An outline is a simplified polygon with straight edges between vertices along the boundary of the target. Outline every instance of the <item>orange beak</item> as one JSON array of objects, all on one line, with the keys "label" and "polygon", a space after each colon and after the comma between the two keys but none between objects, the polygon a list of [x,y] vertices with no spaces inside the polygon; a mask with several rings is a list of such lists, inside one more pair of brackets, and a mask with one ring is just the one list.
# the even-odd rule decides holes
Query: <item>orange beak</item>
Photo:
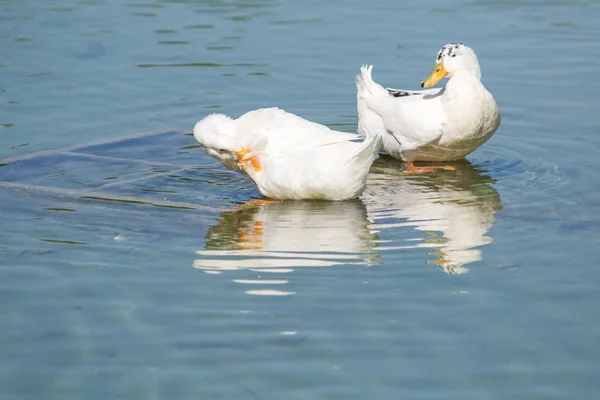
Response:
[{"label": "orange beak", "polygon": [[444,67],[442,63],[440,63],[435,65],[431,73],[426,77],[424,81],[421,82],[421,87],[426,88],[433,86],[439,82],[442,79],[448,76],[448,74]]}]

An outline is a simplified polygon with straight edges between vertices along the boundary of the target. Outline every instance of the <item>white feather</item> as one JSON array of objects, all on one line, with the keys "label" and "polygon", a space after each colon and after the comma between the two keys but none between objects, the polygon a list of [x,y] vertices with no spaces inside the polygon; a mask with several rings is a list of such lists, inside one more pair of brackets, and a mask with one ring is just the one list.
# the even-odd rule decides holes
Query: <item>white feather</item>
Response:
[{"label": "white feather", "polygon": [[395,97],[384,87],[372,80],[372,66],[367,67],[363,66],[357,78],[357,107],[359,119],[358,130],[360,135],[367,129],[382,137],[382,149],[394,157],[409,161],[440,161],[461,159],[479,147],[493,135],[500,123],[500,116],[494,99],[481,83],[481,75],[477,58],[473,50],[461,44],[450,44],[443,47],[438,56],[451,76],[445,88],[419,91],[405,91],[407,95]]},{"label": "white feather", "polygon": [[[381,139],[366,129],[364,141],[356,134],[334,131],[323,125],[309,121],[277,108],[270,108],[251,111],[234,120],[220,119],[229,127],[229,121],[235,122],[235,131],[232,135],[236,145],[248,151],[237,163],[235,167],[222,161],[224,165],[247,174],[256,184],[260,192],[267,197],[275,199],[310,199],[343,200],[358,197],[366,186],[366,178],[371,165],[377,157]],[[215,133],[223,134],[219,128],[214,128],[209,124],[204,124],[211,129],[205,132],[201,130],[195,136],[210,154],[221,160],[231,155],[215,154],[215,149],[205,146],[213,141]]]}]

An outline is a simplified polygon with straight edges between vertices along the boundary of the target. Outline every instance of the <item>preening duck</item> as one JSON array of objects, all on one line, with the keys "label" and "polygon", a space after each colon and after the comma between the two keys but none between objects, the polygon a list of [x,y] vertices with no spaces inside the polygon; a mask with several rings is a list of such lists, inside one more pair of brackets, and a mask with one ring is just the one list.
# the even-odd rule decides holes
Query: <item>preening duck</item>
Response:
[{"label": "preening duck", "polygon": [[443,78],[449,78],[446,87],[419,91],[389,89],[373,81],[372,76],[372,66],[363,66],[356,80],[357,90],[357,106],[359,119],[358,130],[360,135],[365,135],[367,131],[382,137],[382,150],[406,162],[408,171],[421,172],[431,170],[426,167],[415,167],[413,161],[448,161],[462,159],[486,142],[496,131],[500,123],[500,114],[494,98],[485,88],[481,82],[480,66],[475,52],[466,45],[459,43],[451,43],[443,46],[438,53],[433,70],[429,76],[421,83],[421,87],[426,88],[433,86]]},{"label": "preening duck", "polygon": [[236,119],[220,114],[212,114],[197,122],[193,131],[195,137],[208,154],[217,159],[227,168],[246,174],[255,182],[260,192],[266,197],[277,200],[302,199],[343,200],[358,197],[366,187],[366,179],[371,165],[377,158],[381,140],[380,136],[370,135],[368,126],[363,131],[364,139],[355,134],[331,130],[326,126],[312,122],[278,108],[267,108],[251,111]]}]

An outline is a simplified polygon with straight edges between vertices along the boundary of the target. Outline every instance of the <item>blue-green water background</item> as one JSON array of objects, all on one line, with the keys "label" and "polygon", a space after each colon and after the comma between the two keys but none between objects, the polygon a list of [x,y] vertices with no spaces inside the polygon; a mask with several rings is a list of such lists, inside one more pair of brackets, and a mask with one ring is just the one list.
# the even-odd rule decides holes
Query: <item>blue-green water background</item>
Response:
[{"label": "blue-green water background", "polygon": [[[228,172],[193,146],[193,138],[183,135],[157,143],[147,140],[105,150],[163,165],[145,165],[61,155],[0,167],[0,181],[59,187],[54,193],[0,185],[0,385],[1,399],[41,398],[246,399],[514,399],[595,399],[600,388],[599,246],[600,176],[597,68],[600,51],[600,3],[593,1],[523,1],[493,0],[404,2],[390,1],[206,1],[0,0],[0,158],[164,128],[191,129],[196,120],[215,110],[235,116],[256,108],[274,105],[337,129],[352,131],[356,128],[354,76],[363,63],[375,64],[374,79],[391,87],[415,89],[431,68],[440,45],[460,40],[477,50],[486,87],[494,94],[504,119],[496,135],[455,171],[411,178],[398,173],[402,165],[386,158],[375,164],[369,187],[359,201],[340,203],[285,203],[272,206],[244,207],[259,192],[242,176]],[[195,210],[79,199],[77,192],[62,196],[61,191],[83,188],[114,195],[199,205]],[[151,185],[134,183],[146,174],[157,174]],[[94,186],[112,180],[122,185]]]}]

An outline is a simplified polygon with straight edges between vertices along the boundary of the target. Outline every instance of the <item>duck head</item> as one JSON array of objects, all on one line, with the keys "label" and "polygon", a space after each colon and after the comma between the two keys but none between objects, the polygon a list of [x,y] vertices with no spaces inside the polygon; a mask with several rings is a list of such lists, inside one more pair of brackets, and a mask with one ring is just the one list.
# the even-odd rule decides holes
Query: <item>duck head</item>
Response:
[{"label": "duck head", "polygon": [[217,159],[226,167],[232,170],[239,170],[237,163],[243,148],[235,139],[236,129],[236,121],[223,114],[212,114],[197,122],[193,131],[194,136],[199,143],[209,155]]},{"label": "duck head", "polygon": [[479,63],[475,52],[469,47],[461,43],[450,43],[443,46],[437,54],[436,61],[433,70],[426,79],[421,82],[421,87],[425,88],[433,86],[444,78],[450,78],[459,72],[466,71],[480,79],[481,75]]}]

